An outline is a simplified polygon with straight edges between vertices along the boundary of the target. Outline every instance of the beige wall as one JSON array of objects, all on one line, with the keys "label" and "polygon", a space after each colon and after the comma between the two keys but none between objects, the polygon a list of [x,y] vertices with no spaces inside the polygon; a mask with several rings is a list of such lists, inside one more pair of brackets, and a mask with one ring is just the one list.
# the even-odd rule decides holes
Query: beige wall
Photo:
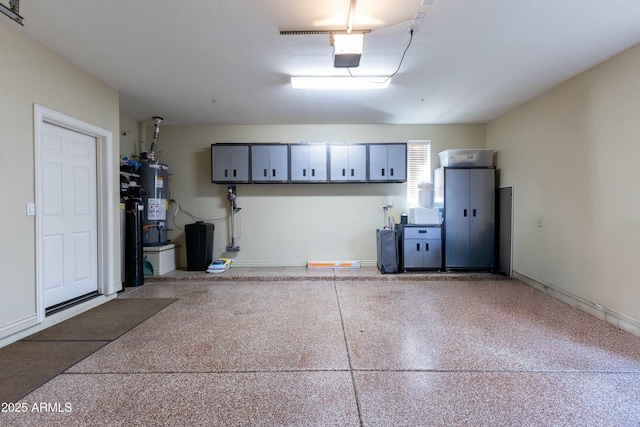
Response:
[{"label": "beige wall", "polygon": [[[535,99],[489,124],[487,128],[487,147],[499,150],[498,163],[503,184],[514,186],[514,270],[605,308],[640,320],[640,296],[636,264],[640,258],[640,196],[637,187],[640,182],[640,78],[640,44]],[[537,226],[538,219],[542,220],[542,227]]]},{"label": "beige wall", "polygon": [[[117,92],[91,76],[81,71],[17,32],[15,24],[7,20],[0,20],[0,57],[2,61],[2,77],[0,81],[0,142],[2,149],[0,160],[0,180],[5,204],[2,210],[3,243],[0,247],[0,269],[2,278],[0,284],[0,329],[33,315],[35,311],[35,217],[25,215],[26,203],[35,202],[34,159],[34,103],[113,132],[113,144],[118,147],[119,109]],[[120,261],[117,256],[114,277],[119,278]],[[117,153],[114,153],[114,164],[117,165]],[[116,249],[119,249],[119,237],[116,241]]]},{"label": "beige wall", "polygon": [[[386,204],[386,195],[394,196],[393,215],[399,219],[400,212],[406,211],[406,184],[244,184],[237,186],[238,204],[242,209],[238,217],[241,237],[236,241],[242,250],[234,256],[235,265],[268,266],[305,265],[306,261],[323,259],[358,260],[364,264],[375,265],[375,229],[383,224],[382,206]],[[211,184],[210,145],[215,142],[405,142],[409,140],[432,140],[433,167],[439,166],[436,153],[448,148],[485,148],[485,125],[286,125],[274,126],[162,126],[157,149],[159,161],[167,164],[172,175],[171,195],[185,209],[200,218],[210,220],[227,217],[229,210],[226,194],[226,185]],[[178,264],[185,266],[184,234],[179,228],[194,221],[184,215],[177,215],[174,230],[168,234],[170,239],[181,246]],[[229,241],[228,220],[217,223],[214,236],[214,257],[222,256]]]}]

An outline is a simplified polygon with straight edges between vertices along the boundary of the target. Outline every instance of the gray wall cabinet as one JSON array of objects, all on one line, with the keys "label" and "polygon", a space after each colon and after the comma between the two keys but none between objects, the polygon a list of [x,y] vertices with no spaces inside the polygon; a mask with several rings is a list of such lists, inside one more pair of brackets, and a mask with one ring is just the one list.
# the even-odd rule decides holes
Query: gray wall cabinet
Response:
[{"label": "gray wall cabinet", "polygon": [[291,182],[327,182],[328,174],[328,169],[327,144],[292,144],[290,147],[290,160]]},{"label": "gray wall cabinet", "polygon": [[288,182],[289,178],[289,149],[288,145],[278,144],[257,144],[251,146],[251,182]]},{"label": "gray wall cabinet", "polygon": [[442,179],[444,195],[445,268],[478,269],[493,269],[495,254],[495,193],[496,189],[495,168],[442,168],[435,171],[434,178],[437,193]]},{"label": "gray wall cabinet", "polygon": [[407,148],[406,144],[401,144],[368,144],[369,152],[368,171],[369,175],[368,180],[374,182],[405,182],[407,171]]},{"label": "gray wall cabinet", "polygon": [[234,183],[362,183],[370,182],[379,183],[395,183],[406,182],[407,168],[407,143],[354,144],[340,143],[307,143],[291,144],[269,143],[213,143],[211,147],[212,182],[221,184]]},{"label": "gray wall cabinet", "polygon": [[249,167],[250,163],[249,156],[249,145],[235,144],[216,144],[211,147],[212,165],[212,182],[219,183],[244,183],[249,182]]},{"label": "gray wall cabinet", "polygon": [[335,144],[330,145],[330,182],[366,182],[367,178],[367,172],[366,168],[367,162],[367,157],[366,144],[341,145]]}]

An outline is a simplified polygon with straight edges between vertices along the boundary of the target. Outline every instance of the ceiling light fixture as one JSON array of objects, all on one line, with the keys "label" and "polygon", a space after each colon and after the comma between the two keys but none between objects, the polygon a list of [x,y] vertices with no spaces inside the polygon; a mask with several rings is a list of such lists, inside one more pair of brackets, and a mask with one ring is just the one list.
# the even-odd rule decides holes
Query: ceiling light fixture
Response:
[{"label": "ceiling light fixture", "polygon": [[350,90],[373,89],[384,89],[389,86],[391,79],[387,77],[333,76],[303,77],[291,76],[291,84],[294,89],[334,90]]},{"label": "ceiling light fixture", "polygon": [[0,3],[0,12],[19,24],[23,25],[22,21],[24,18],[19,15],[19,0],[9,0],[9,7],[5,6],[4,4]]}]

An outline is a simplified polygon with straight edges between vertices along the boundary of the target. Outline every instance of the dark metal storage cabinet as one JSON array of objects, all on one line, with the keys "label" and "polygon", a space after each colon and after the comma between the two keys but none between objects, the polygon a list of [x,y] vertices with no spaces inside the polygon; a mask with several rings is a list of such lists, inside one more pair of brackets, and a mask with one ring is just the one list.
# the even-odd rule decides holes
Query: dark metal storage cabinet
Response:
[{"label": "dark metal storage cabinet", "polygon": [[401,232],[402,262],[402,266],[403,270],[417,270],[442,269],[442,230],[440,226],[412,225],[400,225]]},{"label": "dark metal storage cabinet", "polygon": [[444,216],[445,268],[476,269],[493,269],[495,262],[495,168],[442,168],[437,170],[434,176],[436,192],[443,191],[444,199]]}]

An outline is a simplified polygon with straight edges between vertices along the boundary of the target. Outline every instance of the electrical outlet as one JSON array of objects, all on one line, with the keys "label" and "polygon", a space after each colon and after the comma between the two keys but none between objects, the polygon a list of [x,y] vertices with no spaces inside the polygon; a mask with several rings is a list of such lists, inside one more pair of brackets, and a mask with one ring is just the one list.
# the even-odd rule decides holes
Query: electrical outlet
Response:
[{"label": "electrical outlet", "polygon": [[36,212],[35,211],[35,204],[33,203],[27,203],[26,208],[26,215],[29,216],[35,216]]},{"label": "electrical outlet", "polygon": [[423,12],[417,12],[414,16],[414,17],[412,21],[413,24],[418,24],[422,23],[425,17],[425,13]]},{"label": "electrical outlet", "polygon": [[393,205],[393,196],[389,195],[387,197],[387,205],[388,207],[392,207]]}]

